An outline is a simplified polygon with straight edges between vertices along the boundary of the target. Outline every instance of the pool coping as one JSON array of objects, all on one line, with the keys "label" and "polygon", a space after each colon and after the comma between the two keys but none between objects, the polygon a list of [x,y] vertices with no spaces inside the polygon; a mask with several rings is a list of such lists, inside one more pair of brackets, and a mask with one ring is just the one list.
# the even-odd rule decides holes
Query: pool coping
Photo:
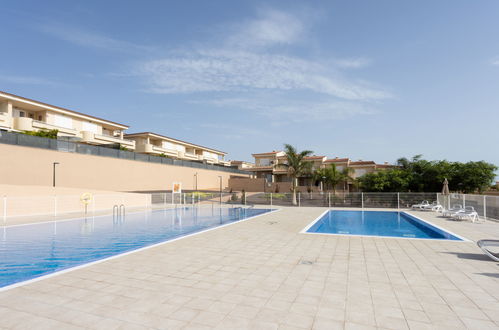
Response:
[{"label": "pool coping", "polygon": [[404,237],[390,236],[366,235],[349,234],[331,233],[319,233],[309,232],[307,231],[325,215],[330,211],[343,211],[341,210],[327,209],[316,218],[303,229],[298,233],[303,234],[335,236],[350,236],[354,237],[377,238],[406,239],[413,240],[431,241],[446,242],[473,242],[473,241],[444,228],[429,221],[421,218],[406,211],[392,211],[370,210],[365,211],[361,210],[343,210],[344,211],[351,211],[374,212],[394,212],[405,213],[410,216],[415,218],[425,223],[452,235],[460,239],[460,240],[439,239],[429,238]]},{"label": "pool coping", "polygon": [[[262,216],[281,211],[280,207],[275,209],[270,209],[270,211],[265,213],[253,216],[237,221],[210,228],[178,237],[172,239],[146,246],[136,249],[100,259],[91,262],[57,271],[27,280],[11,284],[0,288],[0,292],[2,292],[19,287],[43,280],[48,278],[53,277],[100,263],[110,260],[119,258],[131,254],[139,252],[183,239],[218,229],[243,222]],[[77,218],[75,219],[66,219],[61,221],[76,220],[81,218]],[[36,224],[38,223],[30,223],[30,225]],[[260,208],[251,208],[255,210]],[[50,223],[54,221],[46,221]],[[21,224],[25,226],[29,224]],[[13,225],[17,227],[21,225]],[[141,211],[136,213],[142,213]]]}]

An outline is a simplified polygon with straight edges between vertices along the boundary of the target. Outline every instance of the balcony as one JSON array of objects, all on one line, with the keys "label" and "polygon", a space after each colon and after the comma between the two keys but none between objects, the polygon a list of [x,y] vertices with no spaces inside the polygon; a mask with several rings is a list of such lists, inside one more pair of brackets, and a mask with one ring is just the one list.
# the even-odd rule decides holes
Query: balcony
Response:
[{"label": "balcony", "polygon": [[111,144],[116,143],[133,150],[135,149],[135,141],[131,140],[123,139],[116,137],[106,135],[96,134],[92,132],[88,131],[82,131],[82,141],[89,144]]},{"label": "balcony", "polygon": [[198,155],[186,152],[185,152],[183,156],[183,158],[190,160],[203,160],[202,155]]},{"label": "balcony", "polygon": [[57,129],[61,135],[66,136],[78,136],[78,131],[76,130],[63,127],[55,125],[49,124],[45,122],[34,120],[32,118],[24,117],[13,117],[13,128],[20,131],[31,131],[48,130],[52,130]]},{"label": "balcony", "polygon": [[64,135],[75,136],[79,135],[77,130],[76,130],[58,126],[35,120],[32,120],[32,126],[37,129],[42,130],[52,130],[56,129],[61,133]]},{"label": "balcony", "polygon": [[0,112],[0,127],[6,128],[10,129],[11,127],[11,117],[6,113],[4,113]]}]

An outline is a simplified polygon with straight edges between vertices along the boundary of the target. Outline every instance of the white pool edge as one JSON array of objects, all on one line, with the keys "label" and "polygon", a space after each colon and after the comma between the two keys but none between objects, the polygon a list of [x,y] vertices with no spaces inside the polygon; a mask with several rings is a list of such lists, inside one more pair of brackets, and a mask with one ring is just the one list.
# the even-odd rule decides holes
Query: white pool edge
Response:
[{"label": "white pool edge", "polygon": [[[268,215],[281,210],[282,209],[270,209],[270,211],[266,213],[257,215],[237,221],[229,223],[219,226],[207,229],[197,232],[178,237],[173,239],[147,246],[130,251],[122,253],[101,259],[80,265],[69,268],[45,275],[24,281],[5,286],[0,288],[0,292],[2,292],[29,284],[49,278],[57,276],[73,271],[94,265],[96,264],[126,256],[127,255],[139,252],[183,239],[204,233],[250,220],[261,216]],[[259,209],[258,207],[253,209]]]},{"label": "white pool edge", "polygon": [[[429,221],[409,213],[405,211],[399,211],[400,213],[404,213],[434,227],[452,235],[460,239],[461,240],[455,240],[426,238],[406,237],[387,236],[365,235],[350,234],[328,233],[318,233],[308,232],[309,229],[326,214],[330,211],[337,211],[339,210],[329,209],[322,213],[310,223],[303,229],[299,232],[300,234],[315,235],[337,236],[352,237],[377,238],[405,239],[414,240],[428,241],[449,242],[473,242],[473,241],[435,224]],[[363,211],[366,212],[388,212],[386,211]],[[398,212],[396,211],[387,211],[390,212]]]}]

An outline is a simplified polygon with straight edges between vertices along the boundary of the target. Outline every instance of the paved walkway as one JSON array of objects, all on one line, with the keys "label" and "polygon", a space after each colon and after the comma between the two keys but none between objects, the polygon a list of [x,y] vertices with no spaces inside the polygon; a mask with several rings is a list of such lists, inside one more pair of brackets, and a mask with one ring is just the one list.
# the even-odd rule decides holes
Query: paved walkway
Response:
[{"label": "paved walkway", "polygon": [[[325,210],[321,208],[286,208],[277,212],[73,271],[0,293],[0,329],[65,329],[80,328],[103,329],[329,329],[499,329],[499,265],[483,256],[474,242],[462,242],[299,234],[303,228]],[[453,222],[438,218],[429,213],[414,213],[469,239],[499,238],[499,223],[474,224]]]}]

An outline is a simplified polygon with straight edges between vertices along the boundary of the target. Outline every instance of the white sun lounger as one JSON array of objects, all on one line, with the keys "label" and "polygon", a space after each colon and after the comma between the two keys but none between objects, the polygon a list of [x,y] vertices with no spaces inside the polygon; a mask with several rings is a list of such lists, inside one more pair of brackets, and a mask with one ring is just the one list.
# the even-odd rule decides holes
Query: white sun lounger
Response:
[{"label": "white sun lounger", "polygon": [[451,217],[453,214],[464,211],[464,208],[459,204],[454,204],[451,209],[445,210],[444,210],[442,215],[445,217]]},{"label": "white sun lounger", "polygon": [[428,201],[427,200],[423,200],[421,203],[412,205],[412,209],[422,209],[422,207],[429,205],[430,205]]},{"label": "white sun lounger", "polygon": [[467,206],[463,211],[459,212],[456,213],[452,215],[453,218],[458,220],[462,220],[469,219],[473,222],[478,221],[479,219],[478,213],[475,211],[474,207],[470,206]]},{"label": "white sun lounger", "polygon": [[[483,251],[486,254],[491,258],[496,261],[499,262],[499,252],[499,240],[478,240],[477,244]],[[496,247],[495,251],[493,251],[489,248],[494,247]]]},{"label": "white sun lounger", "polygon": [[440,205],[435,201],[430,204],[422,206],[421,209],[422,210],[426,211],[430,211],[434,209],[436,207]]}]

